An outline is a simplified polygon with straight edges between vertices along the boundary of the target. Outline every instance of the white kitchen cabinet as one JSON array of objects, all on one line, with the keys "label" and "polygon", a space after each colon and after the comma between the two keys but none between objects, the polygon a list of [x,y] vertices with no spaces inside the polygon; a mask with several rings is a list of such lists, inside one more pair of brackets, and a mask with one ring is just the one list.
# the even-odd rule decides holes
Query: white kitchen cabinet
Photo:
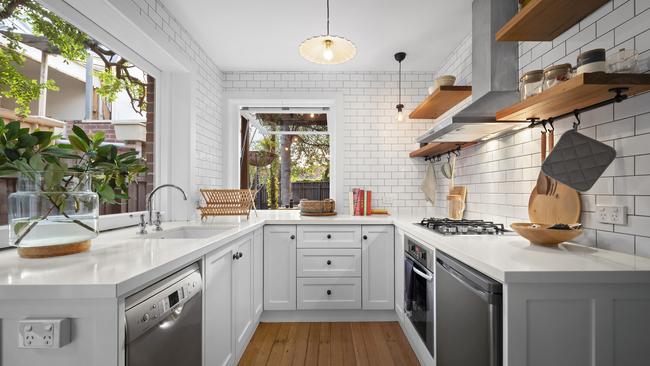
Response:
[{"label": "white kitchen cabinet", "polygon": [[404,258],[404,232],[400,229],[396,228],[395,231],[394,259],[395,281],[395,309],[400,320],[403,320],[404,314],[404,285],[405,281]]},{"label": "white kitchen cabinet", "polygon": [[297,249],[297,277],[361,277],[361,249]]},{"label": "white kitchen cabinet", "polygon": [[207,255],[205,259],[204,280],[204,314],[205,318],[204,333],[204,347],[205,365],[220,366],[233,364],[235,346],[234,341],[233,316],[233,273],[234,261],[233,256],[235,252],[234,247],[230,245],[227,249],[219,250]]},{"label": "white kitchen cabinet", "polygon": [[238,358],[242,355],[254,330],[253,287],[253,260],[252,256],[253,242],[253,236],[249,235],[237,241],[234,245],[234,256],[233,281],[234,285],[233,289],[234,295],[233,301],[234,305],[234,324],[236,348],[236,353]]},{"label": "white kitchen cabinet", "polygon": [[254,284],[253,297],[254,320],[258,322],[263,310],[263,293],[264,295],[263,284],[263,229],[257,229],[254,234],[253,243],[253,282]]},{"label": "white kitchen cabinet", "polygon": [[391,225],[363,225],[362,230],[362,302],[363,309],[370,310],[385,310],[394,308],[394,293],[395,289],[394,282],[395,267],[394,258],[395,245],[394,234],[394,227]]},{"label": "white kitchen cabinet", "polygon": [[361,244],[361,227],[358,225],[299,225],[297,229],[298,244],[298,248],[360,248]]},{"label": "white kitchen cabinet", "polygon": [[258,319],[255,314],[255,289],[258,284],[256,278],[253,264],[261,261],[261,251],[256,252],[254,246],[255,236],[249,234],[206,256],[205,261],[204,280],[205,298],[204,302],[205,328],[204,348],[205,352],[205,364],[212,366],[232,365],[241,357],[255,329]]},{"label": "white kitchen cabinet", "polygon": [[361,280],[357,277],[350,277],[348,278],[298,278],[297,283],[297,305],[298,309],[321,310],[348,309],[361,309]]},{"label": "white kitchen cabinet", "polygon": [[296,225],[267,225],[264,229],[263,249],[264,255],[264,310],[296,310]]}]

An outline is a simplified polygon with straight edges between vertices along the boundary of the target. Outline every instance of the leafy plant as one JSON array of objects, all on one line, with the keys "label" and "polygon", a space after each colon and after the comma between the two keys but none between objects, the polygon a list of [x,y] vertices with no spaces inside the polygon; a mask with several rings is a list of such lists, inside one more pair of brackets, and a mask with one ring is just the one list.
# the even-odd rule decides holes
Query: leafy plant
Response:
[{"label": "leafy plant", "polygon": [[[59,136],[50,131],[37,131],[30,132],[28,128],[21,128],[19,120],[5,124],[0,117],[0,176],[8,176],[20,173],[36,183],[37,177],[41,177],[40,185],[51,206],[48,211],[21,231],[18,242],[41,220],[46,219],[57,207],[62,215],[67,216],[62,208],[67,198],[66,192],[81,183],[77,177],[79,172],[91,175],[93,189],[98,195],[101,202],[116,203],[122,199],[128,199],[128,186],[140,174],[148,170],[145,161],[137,156],[137,151],[118,153],[116,145],[104,144],[104,134],[100,132],[90,135],[86,134],[80,127],[74,126],[69,137],[69,144],[57,143]],[[72,221],[90,230],[95,231],[77,219]]]},{"label": "leafy plant", "polygon": [[[85,63],[90,50],[104,62],[104,70],[95,74],[100,80],[101,86],[96,93],[110,101],[114,101],[122,90],[130,97],[133,109],[138,113],[146,112],[146,91],[147,83],[132,74],[134,66],[121,57],[89,37],[83,32],[33,0],[0,0],[0,21],[13,18],[26,23],[31,27],[34,35],[45,37],[52,49],[56,49],[67,62]],[[30,102],[37,99],[43,89],[58,90],[53,80],[40,83],[22,74],[21,70],[25,61],[25,51],[21,45],[21,35],[10,28],[2,33],[8,43],[0,48],[0,95],[15,100],[17,106],[16,112],[20,117],[30,114]]]}]

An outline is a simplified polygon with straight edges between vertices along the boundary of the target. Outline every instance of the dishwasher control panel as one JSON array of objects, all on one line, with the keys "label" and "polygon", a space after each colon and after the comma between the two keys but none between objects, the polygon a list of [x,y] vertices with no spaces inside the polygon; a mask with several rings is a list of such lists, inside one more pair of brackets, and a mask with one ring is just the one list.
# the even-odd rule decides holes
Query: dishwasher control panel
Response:
[{"label": "dishwasher control panel", "polygon": [[174,278],[176,281],[163,282],[163,287],[158,284],[150,286],[156,289],[162,287],[159,291],[152,294],[147,298],[127,309],[126,313],[127,331],[127,337],[129,341],[133,340],[155,326],[165,327],[171,325],[175,319],[182,311],[183,304],[202,290],[202,279],[198,269],[180,278]]}]

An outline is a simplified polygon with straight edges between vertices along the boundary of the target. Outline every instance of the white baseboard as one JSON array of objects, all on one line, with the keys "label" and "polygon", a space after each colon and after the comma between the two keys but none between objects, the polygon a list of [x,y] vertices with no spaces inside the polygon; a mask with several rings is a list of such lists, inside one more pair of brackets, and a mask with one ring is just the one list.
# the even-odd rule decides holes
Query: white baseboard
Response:
[{"label": "white baseboard", "polygon": [[381,321],[398,321],[397,316],[394,310],[312,310],[278,311],[265,311],[261,315],[260,321],[265,322],[358,322]]}]

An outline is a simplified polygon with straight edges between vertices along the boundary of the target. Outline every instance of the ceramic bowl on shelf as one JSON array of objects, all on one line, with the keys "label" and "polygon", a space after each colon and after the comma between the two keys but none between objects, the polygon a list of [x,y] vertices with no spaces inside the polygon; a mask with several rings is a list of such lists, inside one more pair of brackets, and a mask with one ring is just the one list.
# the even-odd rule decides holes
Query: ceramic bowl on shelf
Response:
[{"label": "ceramic bowl on shelf", "polygon": [[514,223],[509,226],[521,236],[527,239],[533,244],[547,246],[557,245],[561,243],[575,239],[583,233],[583,228],[579,225],[567,225],[568,228],[560,229],[550,228],[555,225],[527,223]]},{"label": "ceramic bowl on shelf", "polygon": [[441,86],[453,86],[456,80],[456,77],[452,75],[443,75],[437,78],[436,79],[434,87],[437,88]]}]

